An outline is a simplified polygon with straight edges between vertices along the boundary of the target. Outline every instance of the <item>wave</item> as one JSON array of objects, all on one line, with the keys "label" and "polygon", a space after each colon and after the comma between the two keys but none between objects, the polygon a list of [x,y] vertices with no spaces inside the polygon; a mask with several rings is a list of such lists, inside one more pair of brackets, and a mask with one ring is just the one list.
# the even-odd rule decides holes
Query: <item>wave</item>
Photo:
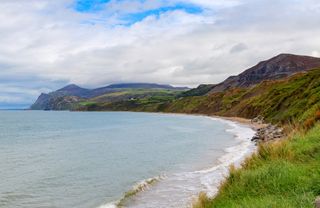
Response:
[{"label": "wave", "polygon": [[[224,149],[225,154],[218,158],[215,165],[206,169],[189,172],[178,173],[168,176],[159,176],[145,180],[135,185],[132,189],[125,193],[123,197],[118,201],[100,206],[99,208],[113,208],[122,207],[124,204],[130,207],[191,207],[192,201],[197,197],[200,192],[206,193],[208,197],[214,197],[218,192],[220,186],[223,181],[229,174],[229,167],[233,164],[237,167],[239,167],[246,157],[252,154],[256,149],[254,144],[250,139],[254,136],[255,131],[247,126],[239,124],[235,122],[218,118],[208,117],[211,119],[224,123],[229,127],[225,130],[234,135],[235,139],[240,142],[237,145]],[[143,204],[145,205],[134,205],[127,203],[129,199],[136,196],[142,192],[146,192],[142,195],[139,195],[139,200],[149,200]],[[162,181],[150,191],[148,191],[152,185],[160,181]]]},{"label": "wave", "polygon": [[240,166],[247,156],[252,155],[256,150],[256,146],[251,140],[255,133],[254,129],[247,127],[249,126],[239,124],[235,122],[222,119],[218,118],[210,118],[213,120],[218,120],[226,124],[231,128],[226,129],[226,131],[231,133],[236,137],[234,138],[240,142],[238,145],[227,148],[223,150],[227,153],[218,158],[219,164],[208,169],[197,171],[194,172],[198,173],[202,173],[205,175],[202,179],[202,184],[206,187],[206,191],[204,191],[209,197],[213,197],[217,194],[222,181],[229,175],[229,169],[230,165],[234,165],[236,167],[240,167]]},{"label": "wave", "polygon": [[125,193],[121,199],[117,201],[108,203],[100,206],[97,208],[115,208],[122,207],[126,202],[128,200],[132,197],[144,191],[148,190],[151,186],[160,181],[166,178],[166,176],[165,175],[161,175],[155,177],[146,179],[134,185],[131,189],[126,192]]}]

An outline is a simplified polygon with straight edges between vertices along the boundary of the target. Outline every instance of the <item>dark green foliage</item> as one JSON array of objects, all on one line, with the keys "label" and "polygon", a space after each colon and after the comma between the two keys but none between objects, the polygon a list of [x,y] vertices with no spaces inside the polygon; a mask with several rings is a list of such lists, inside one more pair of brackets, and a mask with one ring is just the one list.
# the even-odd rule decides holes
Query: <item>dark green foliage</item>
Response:
[{"label": "dark green foliage", "polygon": [[209,84],[204,84],[200,85],[196,88],[183,92],[182,93],[177,96],[179,97],[186,97],[197,96],[201,96],[205,95],[210,92],[215,85]]}]

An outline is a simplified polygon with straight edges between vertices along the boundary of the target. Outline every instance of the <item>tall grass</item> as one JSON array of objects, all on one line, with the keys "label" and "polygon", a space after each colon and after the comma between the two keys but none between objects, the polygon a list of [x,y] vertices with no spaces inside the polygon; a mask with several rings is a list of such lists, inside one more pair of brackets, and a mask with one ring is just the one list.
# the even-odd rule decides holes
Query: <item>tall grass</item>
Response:
[{"label": "tall grass", "polygon": [[222,185],[218,194],[214,199],[209,199],[203,194],[201,194],[198,201],[194,206],[196,208],[212,208],[217,207],[222,208],[226,207],[231,208],[235,207],[254,208],[277,207],[282,208],[299,207],[303,208],[314,207],[313,203],[315,199],[320,193],[320,125],[316,123],[316,126],[311,129],[306,133],[297,132],[292,136],[285,140],[274,143],[260,145],[258,153],[247,159],[240,169],[230,168],[230,175]]}]

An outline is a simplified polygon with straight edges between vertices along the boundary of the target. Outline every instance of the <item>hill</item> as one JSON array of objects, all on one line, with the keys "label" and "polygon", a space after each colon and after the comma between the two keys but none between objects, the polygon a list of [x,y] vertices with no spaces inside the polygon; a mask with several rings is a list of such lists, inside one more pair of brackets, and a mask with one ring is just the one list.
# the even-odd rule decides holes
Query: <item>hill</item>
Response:
[{"label": "hill", "polygon": [[84,105],[97,102],[112,102],[129,100],[148,97],[153,96],[164,96],[173,97],[180,92],[187,90],[189,88],[183,87],[174,87],[170,85],[164,85],[149,83],[125,83],[121,84],[114,84],[99,88],[93,89],[88,89],[80,87],[74,84],[68,85],[56,91],[46,94],[42,93],[38,98],[34,104],[29,109],[36,110],[73,110],[78,108]]}]

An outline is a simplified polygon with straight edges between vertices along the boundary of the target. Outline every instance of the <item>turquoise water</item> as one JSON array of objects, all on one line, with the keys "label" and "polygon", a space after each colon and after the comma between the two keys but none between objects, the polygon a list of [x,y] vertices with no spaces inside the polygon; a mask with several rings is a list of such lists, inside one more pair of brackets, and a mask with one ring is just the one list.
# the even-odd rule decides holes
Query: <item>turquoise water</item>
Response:
[{"label": "turquoise water", "polygon": [[[125,192],[131,189],[137,183],[156,176],[163,176],[162,180],[157,185],[167,190],[178,184],[170,183],[170,177],[179,173],[185,173],[204,169],[212,166],[217,163],[217,159],[225,154],[225,149],[240,143],[234,137],[232,133],[226,131],[229,124],[205,117],[195,116],[138,113],[110,112],[102,113],[74,112],[0,111],[0,207],[11,208],[65,208],[69,207],[86,208],[93,208],[104,205],[108,207],[110,202],[118,201]],[[143,193],[139,193],[139,198],[131,204],[141,207],[138,202],[143,199]],[[157,208],[157,200],[168,200],[164,199],[144,199],[154,201]],[[150,186],[145,196],[153,192]],[[130,206],[130,200],[126,203]]]}]

